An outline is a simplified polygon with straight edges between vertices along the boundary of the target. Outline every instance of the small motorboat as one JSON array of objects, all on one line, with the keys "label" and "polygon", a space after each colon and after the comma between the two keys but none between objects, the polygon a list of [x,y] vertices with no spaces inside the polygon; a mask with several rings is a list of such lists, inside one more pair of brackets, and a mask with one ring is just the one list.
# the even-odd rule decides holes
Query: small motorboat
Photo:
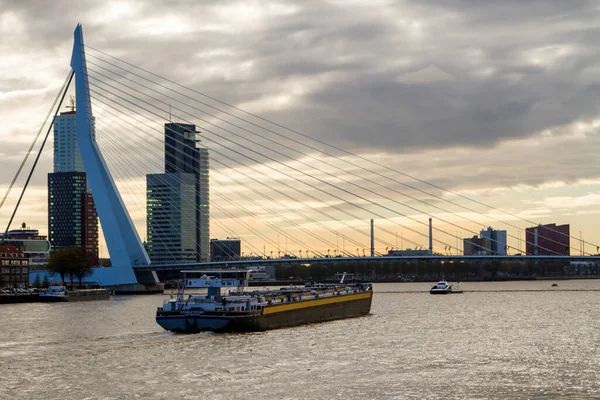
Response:
[{"label": "small motorboat", "polygon": [[429,290],[430,294],[449,294],[453,292],[452,286],[448,284],[445,280],[441,280]]}]

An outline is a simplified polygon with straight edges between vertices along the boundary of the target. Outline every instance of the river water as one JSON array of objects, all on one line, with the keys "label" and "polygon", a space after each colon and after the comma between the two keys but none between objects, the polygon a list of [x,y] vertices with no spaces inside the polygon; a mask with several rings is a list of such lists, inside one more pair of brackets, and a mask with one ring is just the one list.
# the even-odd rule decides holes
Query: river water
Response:
[{"label": "river water", "polygon": [[461,283],[464,295],[432,296],[427,293],[429,283],[376,284],[371,316],[251,334],[216,334],[176,335],[163,331],[154,321],[155,308],[168,296],[116,296],[108,301],[75,303],[0,305],[0,399],[401,399],[542,399],[547,398],[600,399],[600,280],[595,280],[557,281],[559,287],[551,288],[549,281],[477,283]]}]

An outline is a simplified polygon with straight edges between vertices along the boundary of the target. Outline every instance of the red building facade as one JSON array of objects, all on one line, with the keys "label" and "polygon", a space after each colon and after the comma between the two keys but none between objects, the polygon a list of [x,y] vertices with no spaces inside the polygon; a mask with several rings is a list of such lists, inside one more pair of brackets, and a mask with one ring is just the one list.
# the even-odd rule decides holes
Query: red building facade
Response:
[{"label": "red building facade", "polygon": [[28,282],[28,259],[23,252],[13,245],[0,245],[0,286],[13,288],[23,286],[27,286]]},{"label": "red building facade", "polygon": [[84,196],[83,225],[84,229],[83,240],[83,246],[85,250],[87,258],[91,266],[99,266],[98,235],[98,217],[93,198],[91,193],[85,193]]},{"label": "red building facade", "polygon": [[553,224],[539,225],[535,227],[526,228],[526,255],[545,255],[552,256],[559,255],[570,256],[570,228],[569,224],[562,225]]}]

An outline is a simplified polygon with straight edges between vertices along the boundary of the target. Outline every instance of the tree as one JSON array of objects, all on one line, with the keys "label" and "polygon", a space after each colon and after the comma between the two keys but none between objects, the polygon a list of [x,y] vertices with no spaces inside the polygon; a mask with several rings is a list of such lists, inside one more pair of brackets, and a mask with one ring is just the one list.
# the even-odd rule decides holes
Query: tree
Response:
[{"label": "tree", "polygon": [[34,283],[34,287],[39,288],[40,288],[41,282],[39,275],[40,274],[37,274],[35,279],[33,285]]},{"label": "tree", "polygon": [[80,286],[83,278],[91,273],[91,268],[86,258],[84,249],[77,246],[72,246],[56,250],[51,253],[48,265],[48,270],[55,273],[59,274],[63,283],[65,282],[65,277],[70,277],[72,283],[78,277]]},{"label": "tree", "polygon": [[82,286],[82,280],[87,276],[91,275],[92,271],[92,267],[90,265],[89,260],[85,257],[85,253],[84,255],[83,259],[83,263],[78,264],[75,268],[73,272],[74,272],[74,276],[77,277],[79,283],[79,287],[81,290]]},{"label": "tree", "polygon": [[47,288],[48,287],[50,283],[49,279],[48,274],[45,274],[42,282],[42,286],[43,288]]},{"label": "tree", "polygon": [[64,285],[65,280],[68,270],[67,254],[68,248],[63,249],[58,249],[53,251],[50,255],[47,267],[50,272],[57,274],[60,276],[62,284]]}]

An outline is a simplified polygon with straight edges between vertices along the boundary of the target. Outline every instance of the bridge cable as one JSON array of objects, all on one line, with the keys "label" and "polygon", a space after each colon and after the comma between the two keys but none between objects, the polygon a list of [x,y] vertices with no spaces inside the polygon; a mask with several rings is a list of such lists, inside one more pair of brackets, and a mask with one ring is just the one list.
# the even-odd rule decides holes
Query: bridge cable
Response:
[{"label": "bridge cable", "polygon": [[[369,182],[372,183],[385,189],[387,189],[416,201],[437,209],[444,212],[449,213],[455,216],[459,215],[451,211],[427,202],[386,186],[374,181]],[[126,77],[92,62],[90,63],[119,77],[130,81],[136,84],[175,101],[180,102],[180,101],[170,96],[165,95],[132,79]],[[204,113],[209,116],[224,122],[262,138],[269,140],[269,139],[257,133],[225,120],[198,108],[187,105],[188,107]],[[334,167],[334,165],[314,157],[291,147],[276,142],[274,142],[283,147],[298,153],[304,156]],[[471,233],[473,234],[477,234],[477,232],[471,230],[448,221],[438,216],[437,219],[448,224]],[[260,127],[262,128],[294,142],[308,147],[314,150],[318,151],[320,150],[270,130],[268,128]],[[391,179],[373,171],[370,171],[358,165],[342,159],[336,156],[326,153],[325,154],[348,163],[352,165],[376,174],[387,179]],[[430,214],[404,204],[385,196],[383,197],[420,213],[434,217]],[[137,92],[145,95],[164,104],[167,104],[149,95],[122,83],[121,85]],[[174,92],[210,107],[210,105],[199,101],[179,92],[175,91]],[[235,135],[235,133],[202,119],[202,121],[231,133]],[[348,170],[343,169],[343,171],[361,179],[367,179]],[[557,244],[563,245],[565,244],[557,241],[550,238],[545,238],[550,242]],[[141,77],[144,79],[157,85],[162,86],[170,90],[171,89],[151,80]],[[95,71],[95,73],[108,79],[113,79],[99,72]],[[474,223],[479,224],[478,222],[463,216],[462,218]],[[538,246],[536,247],[553,252],[558,253],[558,252]],[[491,238],[487,238],[492,242],[501,243],[495,239]],[[108,62],[100,60],[121,69],[124,69]],[[513,235],[508,234],[508,236],[514,239],[518,239]],[[397,182],[412,188],[411,186],[398,181]],[[492,252],[488,247],[483,249]],[[507,243],[503,243],[507,248],[509,247]],[[498,222],[505,223],[502,221],[496,219]],[[488,218],[495,219],[493,217],[487,216]],[[198,117],[191,114],[187,113],[191,116]],[[512,225],[506,222],[507,225],[511,226]],[[242,119],[242,121],[249,122],[247,121]],[[571,248],[577,250],[573,247],[569,247]],[[107,84],[108,86],[115,87]],[[354,184],[352,185],[356,186],[358,185]],[[521,251],[523,250],[519,249],[517,250]],[[514,226],[519,229],[521,228]],[[138,76],[137,74],[133,74]]]},{"label": "bridge cable", "polygon": [[[254,114],[195,90],[183,86],[175,82],[106,53],[93,47],[87,46],[91,49],[140,70],[180,87],[227,106],[246,114],[281,128],[342,152],[390,171],[397,173],[438,189],[452,194],[512,217],[536,225],[538,224],[534,222],[484,203],[412,176],[401,171],[395,170],[389,167],[317,139]],[[444,198],[398,181],[375,172],[371,172],[400,184],[407,186],[424,193],[472,212],[483,215],[477,211]],[[261,128],[286,138],[292,141],[298,142],[288,137],[244,119],[228,112],[192,98],[193,100],[250,124]],[[578,240],[580,239],[551,228],[544,227],[549,231]],[[523,229],[507,222],[496,219],[490,216],[486,216],[489,218],[516,228]],[[300,144],[321,152],[327,155],[332,155],[312,147],[304,143]],[[101,59],[100,60],[123,70],[123,68]],[[146,80],[148,79],[132,72],[128,71],[132,74],[141,77]],[[337,157],[335,157],[353,165],[357,165]],[[155,82],[158,86],[167,87]],[[422,202],[431,206],[432,205],[423,201]],[[99,58],[92,55],[90,57]],[[183,94],[183,96],[190,97]]]},{"label": "bridge cable", "polygon": [[[302,213],[291,210],[295,214],[307,219],[316,224],[330,231],[332,233],[337,234],[339,233],[318,221]],[[255,189],[244,183],[234,178],[229,177],[235,182],[240,185],[245,187],[249,190],[254,192],[260,195],[263,195]],[[214,149],[210,149],[211,152],[219,154],[229,159],[234,160],[232,158]],[[285,209],[284,205],[275,199],[269,197],[269,201],[271,201]],[[231,167],[215,158],[212,159],[219,164],[231,169]],[[291,199],[289,200],[294,200],[294,198],[274,188],[272,189],[281,194]],[[251,180],[255,179],[241,171],[236,171]],[[355,241],[351,238],[348,238],[351,242],[362,247],[363,244]],[[321,238],[319,239],[328,243],[333,247],[333,243],[332,243],[325,239]],[[256,180],[256,182],[268,188],[270,188],[260,181]],[[278,214],[271,210],[267,210],[274,214]],[[357,232],[369,235],[362,231]],[[181,151],[178,149],[174,148],[175,151]],[[140,122],[139,119],[135,121]],[[318,201],[316,197],[313,198]],[[302,229],[306,231],[305,229],[300,227]],[[100,101],[103,105],[104,103]],[[260,206],[263,208],[265,206]],[[293,224],[297,226],[297,224]],[[310,235],[314,236],[313,234]]]},{"label": "bridge cable", "polygon": [[[320,237],[317,235],[311,233],[304,228],[288,220],[290,223],[298,227],[310,235],[319,239],[323,241],[325,241],[327,240]],[[236,180],[236,182],[237,182],[251,190],[254,189],[249,187],[249,186],[242,183]],[[277,213],[272,210],[268,209],[266,209],[266,210],[272,214],[276,214],[277,216]],[[236,191],[234,192],[238,193],[240,196],[248,198],[247,197]],[[261,206],[257,204],[258,206],[263,208],[264,210],[264,206]],[[285,233],[280,231],[280,233],[281,233],[287,236]],[[316,253],[318,253],[319,252],[315,252],[313,248],[313,252]],[[328,242],[330,243],[333,247],[333,243]],[[277,227],[275,226],[273,227],[277,229]],[[305,247],[309,247],[311,246],[306,246],[305,244]],[[250,199],[249,199],[247,200],[254,201]],[[101,103],[106,104],[104,103],[100,101]],[[124,120],[120,118],[120,119],[124,121]],[[219,161],[215,160],[213,161],[217,161],[217,162]],[[212,171],[216,172],[215,170]],[[134,125],[132,124],[131,124],[132,126]],[[177,150],[179,149],[174,149]],[[240,207],[242,206],[237,206]]]},{"label": "bridge cable", "polygon": [[[152,112],[120,96],[116,95],[112,92],[109,91],[94,84],[92,84],[92,86],[97,87],[113,95],[114,96],[118,97],[127,102],[135,106],[143,109],[159,117],[159,118],[163,118]],[[262,163],[245,155],[234,150],[233,151],[245,157],[250,159],[258,164],[262,164]],[[122,107],[131,110],[129,111],[134,111],[120,103],[116,102],[118,104]],[[92,92],[94,92],[99,95],[103,97],[107,97],[97,92],[92,89]]]},{"label": "bridge cable", "polygon": [[[63,92],[55,112],[52,121],[49,125],[43,141],[34,161],[25,183],[15,207],[2,237],[2,241],[4,241],[6,237],[24,195],[43,150],[47,141],[49,135],[54,123],[54,120],[58,113],[73,77],[74,73],[72,70],[68,76],[65,84],[61,88],[58,95]],[[47,116],[42,127],[47,123]],[[56,103],[56,99],[52,106],[53,108]],[[37,142],[37,135],[35,140]],[[31,151],[31,147],[29,151]]]},{"label": "bridge cable", "polygon": [[[228,199],[224,197],[219,195],[221,197],[226,201],[230,202],[230,203],[235,205],[238,207],[242,207],[240,206]],[[261,236],[261,234],[257,232],[257,236],[261,237],[266,240],[269,241],[271,240],[267,237]],[[234,218],[239,221],[240,220],[226,211],[232,218]],[[250,226],[246,224],[247,228],[251,228]],[[260,254],[261,252],[257,250],[257,253]],[[303,243],[299,243],[299,244],[304,245]],[[180,170],[179,172],[184,172]],[[134,128],[136,127],[132,125]],[[305,247],[309,247],[311,246],[307,246]],[[286,233],[281,232],[284,234]],[[198,209],[197,206],[196,208]],[[313,251],[314,253],[314,248]],[[148,160],[150,160],[149,158]],[[172,167],[174,167],[173,165]],[[265,255],[266,257],[266,254]]]},{"label": "bridge cable", "polygon": [[[373,181],[369,181],[371,183],[392,191],[414,200],[436,208],[440,210],[458,216],[455,213],[437,206],[432,205],[422,200],[385,186]],[[278,145],[319,162],[335,167],[334,165],[319,159],[283,144],[275,142]],[[386,196],[378,194],[386,199],[425,215],[432,216],[428,213],[411,206],[399,202]],[[151,88],[145,86],[139,83],[100,66],[99,67],[120,77],[131,81],[134,83],[159,94],[161,93]],[[437,219],[448,224],[474,234],[478,233],[446,220],[438,216]],[[122,83],[120,85],[137,92],[143,94],[166,105],[167,103],[153,97],[136,89]],[[259,134],[234,124],[231,125],[246,131],[264,139],[269,140],[269,139]],[[217,128],[222,129],[239,137],[240,136],[226,129],[202,119],[200,120]],[[219,118],[200,109],[188,105],[188,107],[207,114],[210,116],[225,122],[229,122]],[[340,180],[358,187],[361,189],[370,191],[372,194],[374,192],[356,184],[347,181],[338,177]],[[344,170],[343,171],[360,179],[366,179],[361,176],[350,171]],[[92,69],[89,69],[98,75],[108,79],[113,79]],[[165,97],[178,102],[180,101],[170,96],[164,95]],[[101,82],[117,90],[119,89],[109,84]],[[482,248],[485,250],[492,252],[492,248]],[[313,168],[320,172],[325,173],[326,172],[314,167]],[[489,238],[492,241],[498,243],[497,239]],[[185,112],[192,117],[198,117],[196,116]],[[177,108],[178,111],[186,112]],[[131,96],[129,92],[123,92],[126,93]],[[99,66],[97,64],[91,63],[94,65]],[[170,103],[168,107],[172,107]],[[506,242],[502,244],[506,246]],[[326,173],[329,175],[332,176],[332,174]]]},{"label": "bridge cable", "polygon": [[[407,215],[383,205],[377,203],[363,196],[354,193],[309,174],[296,168],[290,167],[271,157],[258,152],[238,143],[238,146],[258,154],[272,161],[288,167],[302,174],[312,178],[324,184],[361,199],[372,204],[401,215],[404,217],[426,226],[427,224]],[[164,110],[157,106],[135,96],[103,81],[98,81],[103,84],[134,98],[139,101],[164,112]],[[376,193],[359,185],[349,182],[341,178],[337,177],[338,179],[364,190],[368,191],[374,194]],[[210,130],[205,128],[204,130],[211,133],[220,138],[228,141],[232,141]],[[154,97],[129,87],[129,88],[138,92],[156,101],[161,101]],[[123,100],[130,102],[126,99],[104,88],[102,89]],[[439,228],[435,229],[452,237],[456,237],[453,234]],[[444,244],[450,248],[455,247],[438,239],[434,239],[436,242]],[[236,136],[240,136],[220,126],[219,128]],[[406,228],[425,237],[426,235],[411,228]],[[319,168],[313,167],[317,171],[331,175]],[[183,112],[191,116],[194,116],[185,111],[175,107],[176,110]],[[275,150],[269,149],[273,152],[285,157],[285,155]],[[246,141],[261,146],[252,140],[244,138]],[[379,195],[391,201],[397,202],[389,197]],[[307,164],[297,160],[296,161],[308,166]],[[142,107],[137,106],[147,111],[152,112]],[[456,226],[464,230],[464,228],[454,224]],[[208,124],[209,122],[199,118]],[[185,122],[189,122],[184,119]],[[231,149],[229,150],[236,151]]]}]

